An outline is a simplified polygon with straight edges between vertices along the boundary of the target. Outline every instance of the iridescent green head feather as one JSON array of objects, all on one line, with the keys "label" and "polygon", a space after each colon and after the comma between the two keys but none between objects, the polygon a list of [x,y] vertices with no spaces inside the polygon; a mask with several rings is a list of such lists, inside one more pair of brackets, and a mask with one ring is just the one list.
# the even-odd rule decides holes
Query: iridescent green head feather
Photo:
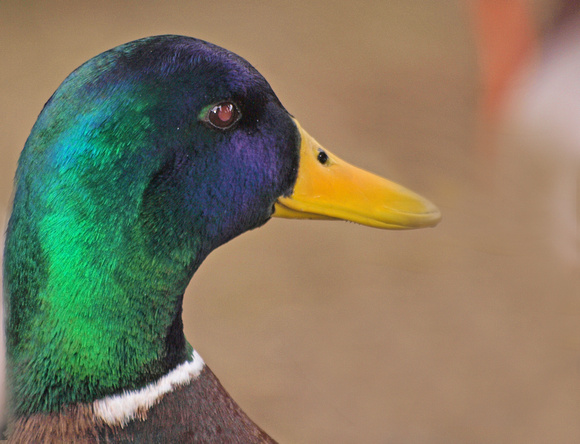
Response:
[{"label": "iridescent green head feather", "polygon": [[[18,413],[55,410],[64,404],[89,401],[120,390],[139,387],[163,374],[190,355],[181,328],[181,297],[194,271],[210,251],[235,236],[269,220],[277,197],[289,193],[297,175],[299,137],[296,127],[262,76],[241,58],[211,44],[185,37],[163,36],[129,43],[95,57],[70,75],[44,107],[22,153],[17,173],[13,212],[8,229],[5,258],[5,279],[8,297],[7,335],[10,371],[14,389],[12,399]],[[235,102],[243,116],[234,128],[218,130],[199,117],[210,105],[228,100]]]}]

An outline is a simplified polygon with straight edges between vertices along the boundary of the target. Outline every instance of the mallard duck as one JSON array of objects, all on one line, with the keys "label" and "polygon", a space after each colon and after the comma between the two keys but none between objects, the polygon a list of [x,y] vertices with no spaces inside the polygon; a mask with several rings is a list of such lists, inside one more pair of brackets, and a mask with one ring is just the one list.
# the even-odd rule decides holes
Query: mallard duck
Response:
[{"label": "mallard duck", "polygon": [[11,416],[9,434],[12,442],[244,442],[275,442],[243,413],[184,336],[181,317],[183,293],[197,268],[212,250],[248,230],[259,227],[272,218],[343,219],[378,228],[397,229],[433,226],[441,219],[438,209],[427,200],[398,185],[348,164],[317,143],[284,108],[265,79],[244,59],[222,48],[194,38],[167,35],[146,38],[124,44],[94,57],[70,74],[44,106],[23,149],[16,174],[13,209],[7,230],[4,273],[7,314],[7,350]]}]

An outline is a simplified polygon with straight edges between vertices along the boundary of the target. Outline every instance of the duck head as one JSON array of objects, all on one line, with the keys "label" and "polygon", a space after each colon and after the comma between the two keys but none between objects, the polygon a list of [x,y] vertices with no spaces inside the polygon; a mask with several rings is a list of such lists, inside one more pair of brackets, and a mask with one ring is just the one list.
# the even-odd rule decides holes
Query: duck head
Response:
[{"label": "duck head", "polygon": [[402,187],[351,166],[330,153],[306,133],[282,105],[265,79],[246,60],[207,42],[180,36],[157,36],[125,44],[97,56],[74,71],[46,103],[23,149],[16,176],[14,202],[6,239],[4,280],[7,300],[7,345],[13,409],[17,415],[57,411],[64,405],[91,401],[124,390],[142,387],[188,359],[192,350],[183,335],[181,317],[182,296],[192,275],[210,251],[243,232],[260,226],[273,217],[343,219],[381,228],[417,228],[436,224],[441,216],[430,202]]}]

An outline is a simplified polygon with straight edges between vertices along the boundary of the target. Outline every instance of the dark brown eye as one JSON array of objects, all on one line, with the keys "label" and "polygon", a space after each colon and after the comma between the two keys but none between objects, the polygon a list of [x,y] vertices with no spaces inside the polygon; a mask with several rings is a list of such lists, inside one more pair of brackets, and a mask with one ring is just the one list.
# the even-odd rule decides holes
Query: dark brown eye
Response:
[{"label": "dark brown eye", "polygon": [[237,108],[233,103],[229,102],[223,102],[212,107],[209,111],[207,118],[210,123],[215,127],[219,129],[227,129],[234,125],[239,119],[240,113]]}]

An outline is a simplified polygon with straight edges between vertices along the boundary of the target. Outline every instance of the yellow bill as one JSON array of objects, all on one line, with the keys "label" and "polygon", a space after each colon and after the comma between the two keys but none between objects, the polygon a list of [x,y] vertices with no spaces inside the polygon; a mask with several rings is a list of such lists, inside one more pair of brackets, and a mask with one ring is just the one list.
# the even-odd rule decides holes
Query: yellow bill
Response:
[{"label": "yellow bill", "polygon": [[408,229],[434,226],[441,220],[441,214],[437,207],[425,198],[395,183],[349,164],[335,156],[325,149],[296,122],[301,135],[300,161],[297,181],[291,196],[279,198],[275,205],[275,217],[289,218],[346,220],[373,227],[387,229]]}]

